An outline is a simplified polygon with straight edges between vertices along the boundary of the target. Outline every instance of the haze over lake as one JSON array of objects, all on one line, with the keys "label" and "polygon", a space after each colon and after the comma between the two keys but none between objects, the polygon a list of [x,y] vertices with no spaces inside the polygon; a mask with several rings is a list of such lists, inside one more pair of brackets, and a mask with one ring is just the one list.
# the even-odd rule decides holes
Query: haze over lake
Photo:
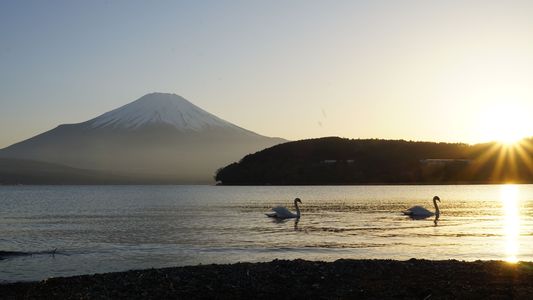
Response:
[{"label": "haze over lake", "polygon": [[[43,253],[0,260],[0,281],[35,280],[52,277],[158,267],[300,258],[329,261],[341,258],[439,259],[482,260],[533,260],[532,213],[533,185],[449,185],[445,186],[300,186],[231,187],[211,186],[5,186],[0,188],[0,229],[0,251],[42,252],[57,249],[55,255]],[[422,205],[433,211],[431,199],[435,194],[441,197],[439,226],[434,226],[433,219],[410,220],[400,212],[414,205]],[[274,221],[264,215],[271,207],[282,204],[293,210],[292,201],[296,196],[302,199],[302,216],[300,220]]]}]

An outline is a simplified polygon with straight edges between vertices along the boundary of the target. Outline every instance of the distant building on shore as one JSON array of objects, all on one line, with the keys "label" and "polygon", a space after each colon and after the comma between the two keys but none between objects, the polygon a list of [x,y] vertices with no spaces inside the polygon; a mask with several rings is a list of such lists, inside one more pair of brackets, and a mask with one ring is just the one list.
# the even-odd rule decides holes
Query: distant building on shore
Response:
[{"label": "distant building on shore", "polygon": [[323,160],[319,163],[325,164],[329,164],[344,163],[351,164],[355,163],[355,160],[353,159],[343,160],[327,159],[328,160]]},{"label": "distant building on shore", "polygon": [[440,158],[436,159],[433,158],[429,159],[421,159],[420,162],[423,166],[438,166],[457,165],[468,165],[472,162],[471,161],[470,159],[446,159]]}]

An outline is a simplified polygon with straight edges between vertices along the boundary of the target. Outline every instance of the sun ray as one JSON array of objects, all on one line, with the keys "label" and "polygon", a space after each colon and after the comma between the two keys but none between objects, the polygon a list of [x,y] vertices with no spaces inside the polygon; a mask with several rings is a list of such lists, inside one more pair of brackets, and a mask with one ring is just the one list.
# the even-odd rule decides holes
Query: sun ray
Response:
[{"label": "sun ray", "polygon": [[500,145],[496,143],[492,143],[487,145],[488,149],[483,149],[476,160],[476,163],[471,165],[470,170],[471,174],[474,175],[478,173],[482,167],[484,167],[498,152],[500,148]]},{"label": "sun ray", "polygon": [[[526,174],[533,178],[533,159],[529,153],[533,153],[533,147],[530,142],[529,140],[523,140],[522,142],[518,144],[516,148],[516,152],[521,160],[521,163],[528,169],[529,173],[528,174]],[[524,178],[525,180],[530,178]]]},{"label": "sun ray", "polygon": [[508,171],[504,174],[503,173],[504,178],[502,178],[508,182],[509,181],[515,182],[519,180],[519,175],[516,158],[516,152],[517,144],[512,144],[514,145],[505,145],[503,146],[505,153],[506,159],[506,163],[503,169]]},{"label": "sun ray", "polygon": [[491,176],[491,181],[495,182],[499,182],[502,180],[503,170],[506,158],[506,150],[500,144],[500,148],[498,153],[497,154],[497,158]]}]

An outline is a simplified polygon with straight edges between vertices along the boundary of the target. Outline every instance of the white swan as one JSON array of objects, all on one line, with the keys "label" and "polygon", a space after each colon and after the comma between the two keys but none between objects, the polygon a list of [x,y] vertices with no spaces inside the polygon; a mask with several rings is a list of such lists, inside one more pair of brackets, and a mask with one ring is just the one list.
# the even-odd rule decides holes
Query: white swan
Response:
[{"label": "white swan", "polygon": [[273,212],[269,213],[266,213],[267,216],[281,219],[296,218],[300,218],[300,210],[298,204],[298,203],[302,203],[300,199],[295,197],[294,201],[295,209],[296,209],[296,213],[290,212],[287,208],[280,206],[272,208]]},{"label": "white swan", "polygon": [[426,218],[432,216],[436,216],[435,220],[437,220],[438,219],[440,215],[440,211],[436,201],[440,202],[440,198],[438,196],[434,196],[433,201],[435,209],[435,213],[432,212],[425,208],[421,206],[414,206],[410,208],[403,212],[404,214],[409,216],[412,218],[419,219]]}]

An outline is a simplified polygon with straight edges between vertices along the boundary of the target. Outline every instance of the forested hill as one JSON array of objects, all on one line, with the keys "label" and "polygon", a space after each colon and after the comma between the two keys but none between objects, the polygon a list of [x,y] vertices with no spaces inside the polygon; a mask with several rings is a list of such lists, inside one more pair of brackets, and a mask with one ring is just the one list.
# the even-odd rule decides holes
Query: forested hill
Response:
[{"label": "forested hill", "polygon": [[529,139],[514,147],[502,145],[498,143],[488,143],[472,145],[457,143],[416,142],[399,140],[361,139],[347,139],[335,137],[328,137],[284,143],[246,156],[239,162],[231,164],[219,170],[216,175],[217,183],[227,185],[308,185],[331,184],[375,184],[486,183],[521,182],[533,182],[533,150],[533,140]]}]

